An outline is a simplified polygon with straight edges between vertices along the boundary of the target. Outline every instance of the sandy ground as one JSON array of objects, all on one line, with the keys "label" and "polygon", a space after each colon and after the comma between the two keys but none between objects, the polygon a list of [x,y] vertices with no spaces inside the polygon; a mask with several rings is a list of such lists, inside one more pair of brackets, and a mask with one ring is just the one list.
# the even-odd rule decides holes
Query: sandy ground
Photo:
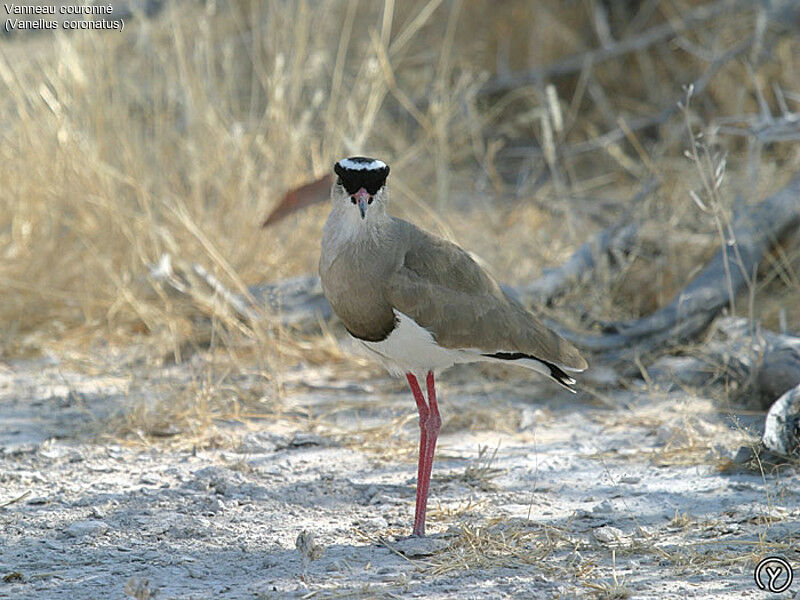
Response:
[{"label": "sandy ground", "polygon": [[[156,444],[125,442],[98,434],[120,414],[157,399],[154,390],[185,385],[206,359],[200,354],[185,366],[144,369],[85,368],[50,358],[0,364],[0,598],[88,599],[93,598],[654,598],[790,598],[800,590],[800,580],[780,596],[757,590],[753,577],[754,564],[762,556],[777,553],[800,568],[800,475],[791,469],[776,473],[720,470],[758,426],[759,416],[737,415],[687,391],[647,389],[571,395],[522,372],[491,372],[461,367],[440,377],[440,397],[445,423],[434,469],[427,541],[407,539],[413,514],[416,438],[413,401],[401,382],[382,376],[349,382],[324,369],[294,366],[286,374],[280,415],[217,423],[218,440],[201,448],[183,447],[168,430]],[[244,374],[237,389],[264,387],[257,377]],[[300,533],[305,532],[305,556],[295,546]]]}]

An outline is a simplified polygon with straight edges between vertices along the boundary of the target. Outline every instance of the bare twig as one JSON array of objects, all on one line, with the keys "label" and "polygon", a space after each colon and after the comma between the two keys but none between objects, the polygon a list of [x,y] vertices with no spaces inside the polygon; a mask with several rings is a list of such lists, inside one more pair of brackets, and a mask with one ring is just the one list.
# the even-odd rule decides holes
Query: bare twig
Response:
[{"label": "bare twig", "polygon": [[699,27],[723,14],[741,10],[748,10],[752,8],[752,3],[744,0],[720,0],[712,4],[701,6],[688,13],[677,23],[670,22],[654,26],[641,34],[595,50],[577,54],[548,65],[494,79],[486,83],[478,94],[483,96],[537,83],[551,77],[566,75],[581,71],[586,63],[597,64],[634,52],[639,52],[689,30]]},{"label": "bare twig", "polygon": [[4,508],[16,503],[26,498],[31,494],[31,490],[27,490],[23,494],[4,503],[0,504],[0,508]]},{"label": "bare twig", "polygon": [[[671,102],[660,111],[654,115],[632,118],[626,121],[624,126],[619,126],[591,139],[571,145],[563,146],[558,149],[559,155],[564,158],[571,158],[585,153],[603,149],[609,145],[621,141],[634,132],[663,124],[669,120],[679,109],[683,99],[683,95]],[[731,60],[746,52],[752,44],[752,38],[748,38],[730,48],[711,63],[703,74],[691,84],[695,95],[702,93],[716,74]],[[525,158],[542,155],[542,149],[531,146],[527,146],[520,148],[513,148],[504,152],[504,156]]]},{"label": "bare twig", "polygon": [[[627,252],[636,236],[638,231],[638,226],[623,221],[615,224],[601,231],[590,241],[585,243],[563,264],[555,269],[549,270],[540,278],[522,289],[522,295],[538,303],[549,305],[574,285],[589,272],[594,270],[602,257],[617,252]],[[645,188],[634,198],[633,203],[652,192],[656,185],[655,181],[650,181]]]},{"label": "bare twig", "polygon": [[733,220],[733,234],[738,246],[738,254],[735,258],[718,251],[705,267],[677,296],[671,303],[648,316],[631,323],[618,324],[616,333],[605,335],[577,334],[554,322],[547,323],[562,335],[583,349],[602,353],[607,360],[620,360],[637,353],[649,352],[659,348],[684,342],[698,336],[729,302],[729,290],[726,284],[726,260],[739,262],[730,270],[731,288],[735,294],[747,284],[749,274],[774,242],[795,229],[800,223],[800,175],[785,187],[757,205],[745,207]]}]

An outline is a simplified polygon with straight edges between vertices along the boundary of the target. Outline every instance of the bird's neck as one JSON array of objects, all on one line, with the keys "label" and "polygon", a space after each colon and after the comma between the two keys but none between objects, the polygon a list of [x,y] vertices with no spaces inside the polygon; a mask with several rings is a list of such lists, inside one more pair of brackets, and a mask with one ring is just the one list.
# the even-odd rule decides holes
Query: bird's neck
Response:
[{"label": "bird's neck", "polygon": [[348,205],[346,206],[334,206],[325,224],[322,241],[323,255],[333,260],[343,249],[379,243],[382,235],[386,231],[391,219],[386,213],[382,206],[371,206],[363,220],[358,212]]}]

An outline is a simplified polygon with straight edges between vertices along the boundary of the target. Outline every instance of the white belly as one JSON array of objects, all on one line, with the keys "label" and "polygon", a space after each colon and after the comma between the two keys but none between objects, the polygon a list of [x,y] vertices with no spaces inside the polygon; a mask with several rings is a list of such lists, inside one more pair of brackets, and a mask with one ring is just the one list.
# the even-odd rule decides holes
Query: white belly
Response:
[{"label": "white belly", "polygon": [[356,346],[362,353],[383,365],[391,373],[399,376],[409,372],[423,379],[428,371],[437,371],[448,368],[457,363],[463,363],[483,361],[518,365],[538,372],[549,377],[574,393],[571,386],[576,381],[565,374],[561,379],[553,376],[549,366],[535,358],[504,359],[490,356],[496,352],[502,352],[503,348],[489,351],[474,348],[458,349],[449,349],[438,345],[430,332],[416,323],[413,319],[401,312],[394,310],[399,323],[385,340],[378,342],[371,342],[359,340]]},{"label": "white belly", "polygon": [[400,375],[409,372],[423,376],[427,371],[445,369],[457,363],[481,360],[481,356],[467,351],[444,348],[438,345],[429,331],[419,325],[407,315],[395,310],[398,324],[385,340],[378,342],[371,342],[360,340],[360,344],[366,351],[367,355],[380,363],[393,374]]}]

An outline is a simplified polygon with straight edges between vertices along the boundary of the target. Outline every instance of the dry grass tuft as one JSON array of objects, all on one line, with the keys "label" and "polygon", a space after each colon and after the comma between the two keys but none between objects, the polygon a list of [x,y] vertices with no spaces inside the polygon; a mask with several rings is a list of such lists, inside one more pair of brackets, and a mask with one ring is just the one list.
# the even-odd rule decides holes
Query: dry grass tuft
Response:
[{"label": "dry grass tuft", "polygon": [[553,551],[558,544],[554,538],[546,536],[538,526],[535,530],[532,523],[506,520],[495,520],[482,525],[463,525],[457,531],[457,536],[445,550],[432,558],[431,575],[441,575],[457,571],[503,567],[517,567],[539,563]]},{"label": "dry grass tuft", "polygon": [[[326,172],[336,157],[361,151],[386,157],[392,164],[395,211],[471,248],[500,280],[528,282],[546,266],[559,263],[596,230],[625,214],[642,225],[638,246],[618,265],[607,265],[560,300],[559,316],[589,314],[598,319],[634,318],[668,301],[716,247],[738,192],[750,203],[782,185],[800,166],[797,146],[783,140],[763,145],[740,125],[766,107],[776,114],[797,106],[799,36],[780,35],[768,54],[727,61],[684,113],[636,130],[623,126],[656,113],[730,46],[753,35],[759,16],[750,8],[725,13],[703,27],[682,32],[670,46],[651,47],[542,84],[489,94],[480,91],[487,79],[582,52],[598,36],[589,4],[514,0],[500,6],[479,2],[291,2],[244,0],[226,4],[171,3],[151,19],[132,19],[122,33],[75,32],[9,38],[0,47],[0,120],[0,258],[0,358],[48,352],[104,352],[109,347],[141,344],[149,365],[183,361],[202,349],[228,353],[235,365],[257,365],[266,385],[281,393],[281,377],[289,364],[342,361],[332,337],[285,331],[269,313],[243,320],[212,295],[178,300],[150,277],[150,267],[168,253],[180,267],[198,264],[235,292],[247,294],[247,285],[315,270],[324,206],[293,217],[265,233],[258,222],[286,188]],[[754,281],[752,300],[736,307],[772,327],[800,328],[800,247],[792,243],[777,249]],[[197,388],[171,412],[141,409],[130,430],[159,431],[159,422],[177,419],[190,434],[230,411],[224,396]],[[711,214],[700,213],[689,192],[700,187],[707,173],[683,157],[688,125],[727,157],[724,178],[715,189]],[[681,1],[660,12],[629,16],[640,28],[678,20],[697,3]],[[631,22],[614,13],[611,32],[622,37]],[[653,180],[659,190],[632,204],[628,200]],[[625,135],[603,144],[601,134],[619,128]]]},{"label": "dry grass tuft", "polygon": [[626,587],[623,582],[618,582],[614,576],[614,580],[610,582],[599,582],[601,583],[589,582],[583,585],[593,591],[597,600],[625,600],[631,596],[631,590]]},{"label": "dry grass tuft", "polygon": [[474,459],[469,461],[463,472],[443,475],[436,478],[443,481],[461,482],[473,488],[483,491],[490,491],[496,489],[493,480],[503,474],[504,470],[492,466],[493,463],[499,449],[499,445],[490,451],[488,446],[480,446],[478,450],[478,455]]},{"label": "dry grass tuft", "polygon": [[[468,500],[448,505],[444,505],[437,501],[436,506],[429,506],[427,516],[428,519],[433,522],[450,523],[454,521],[476,516],[489,503],[489,499],[476,499],[470,498]],[[441,480],[440,476],[435,479]]]},{"label": "dry grass tuft", "polygon": [[676,509],[673,519],[669,522],[669,526],[675,528],[679,529],[683,529],[689,527],[693,522],[692,517],[687,513],[681,513]]}]

